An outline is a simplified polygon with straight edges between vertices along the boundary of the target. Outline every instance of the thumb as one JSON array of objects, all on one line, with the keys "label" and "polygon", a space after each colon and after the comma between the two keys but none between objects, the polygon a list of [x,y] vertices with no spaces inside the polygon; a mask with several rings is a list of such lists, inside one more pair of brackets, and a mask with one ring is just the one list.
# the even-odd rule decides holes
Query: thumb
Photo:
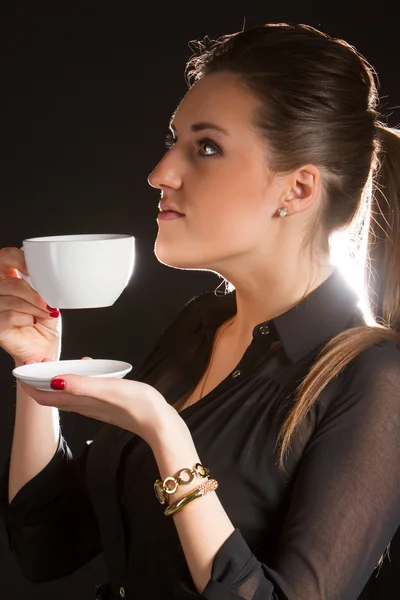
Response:
[{"label": "thumb", "polygon": [[[53,377],[50,385],[52,389],[60,391],[66,391],[67,382],[66,378],[68,378],[69,384],[68,388],[68,393],[74,394],[74,388],[78,391],[75,392],[76,395],[85,395],[80,392],[82,384],[79,384],[79,379],[85,379],[81,376],[75,375],[69,375],[67,376],[63,375],[61,376],[57,376]],[[82,360],[94,360],[90,357],[83,357]],[[76,378],[77,380],[74,385],[74,381],[71,380],[71,378]],[[45,358],[43,362],[47,360]],[[78,386],[77,389],[75,386]]]},{"label": "thumb", "polygon": [[51,381],[51,388],[58,391],[63,391],[74,396],[83,396],[92,397],[100,399],[107,399],[110,395],[115,396],[118,392],[117,387],[122,384],[120,379],[93,376],[70,374],[55,375]]}]

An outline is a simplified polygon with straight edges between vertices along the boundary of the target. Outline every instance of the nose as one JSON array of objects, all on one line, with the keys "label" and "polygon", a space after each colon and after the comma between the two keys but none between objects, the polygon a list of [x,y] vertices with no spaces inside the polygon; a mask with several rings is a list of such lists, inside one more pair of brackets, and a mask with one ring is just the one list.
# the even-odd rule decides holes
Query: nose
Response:
[{"label": "nose", "polygon": [[149,175],[147,180],[150,186],[162,190],[166,188],[172,188],[176,190],[182,186],[182,177],[178,170],[178,164],[172,162],[171,150],[161,160]]}]

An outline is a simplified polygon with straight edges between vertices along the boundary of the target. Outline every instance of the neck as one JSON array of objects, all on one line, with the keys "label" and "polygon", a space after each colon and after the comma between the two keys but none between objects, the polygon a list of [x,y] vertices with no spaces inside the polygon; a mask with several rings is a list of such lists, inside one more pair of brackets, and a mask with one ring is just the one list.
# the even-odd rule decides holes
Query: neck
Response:
[{"label": "neck", "polygon": [[235,284],[237,312],[232,322],[224,334],[225,340],[229,339],[230,344],[234,347],[243,347],[243,343],[247,347],[251,341],[254,327],[260,323],[274,318],[292,309],[324,282],[333,272],[335,266],[328,264],[316,270],[313,277],[298,278],[294,280],[287,277],[283,277],[281,272],[279,278],[271,278],[265,286],[252,285]]}]

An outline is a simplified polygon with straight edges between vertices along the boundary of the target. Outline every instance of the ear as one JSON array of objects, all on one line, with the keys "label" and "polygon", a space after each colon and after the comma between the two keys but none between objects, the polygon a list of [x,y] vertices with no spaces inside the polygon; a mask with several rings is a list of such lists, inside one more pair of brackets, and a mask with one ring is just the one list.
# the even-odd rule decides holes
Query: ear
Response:
[{"label": "ear", "polygon": [[288,202],[288,210],[289,214],[293,214],[301,212],[308,209],[311,206],[319,199],[321,186],[320,169],[314,165],[305,165],[290,174],[288,184],[289,182],[290,189],[284,200]]}]

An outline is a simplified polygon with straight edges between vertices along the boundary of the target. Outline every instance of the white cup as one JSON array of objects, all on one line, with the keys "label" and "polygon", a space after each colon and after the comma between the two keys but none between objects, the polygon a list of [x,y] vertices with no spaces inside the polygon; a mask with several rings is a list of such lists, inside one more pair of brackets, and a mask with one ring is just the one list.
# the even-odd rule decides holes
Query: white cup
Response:
[{"label": "white cup", "polygon": [[22,246],[29,275],[19,274],[52,308],[70,309],[95,308],[112,306],[126,287],[133,272],[135,260],[135,237],[123,234],[79,234],[41,237],[25,239]]}]

